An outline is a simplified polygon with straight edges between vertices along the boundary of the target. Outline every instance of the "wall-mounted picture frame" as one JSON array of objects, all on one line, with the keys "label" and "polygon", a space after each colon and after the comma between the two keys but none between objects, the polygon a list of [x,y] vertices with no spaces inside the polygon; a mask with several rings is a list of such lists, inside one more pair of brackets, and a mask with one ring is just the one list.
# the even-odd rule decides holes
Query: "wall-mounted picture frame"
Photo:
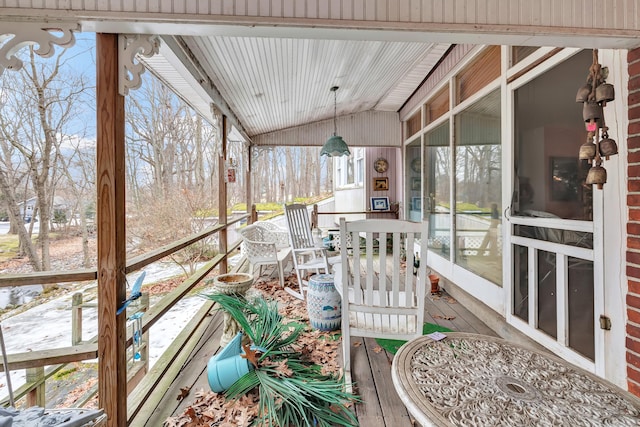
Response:
[{"label": "wall-mounted picture frame", "polygon": [[389,209],[389,198],[387,197],[371,197],[371,210],[374,211],[388,211]]},{"label": "wall-mounted picture frame", "polygon": [[412,197],[411,210],[420,211],[422,208],[422,198],[420,197]]},{"label": "wall-mounted picture frame", "polygon": [[388,177],[375,177],[377,178],[373,178],[373,191],[385,191],[389,190],[389,184]]},{"label": "wall-mounted picture frame", "polygon": [[421,178],[419,177],[413,177],[411,180],[411,190],[414,191],[420,191],[421,189]]}]

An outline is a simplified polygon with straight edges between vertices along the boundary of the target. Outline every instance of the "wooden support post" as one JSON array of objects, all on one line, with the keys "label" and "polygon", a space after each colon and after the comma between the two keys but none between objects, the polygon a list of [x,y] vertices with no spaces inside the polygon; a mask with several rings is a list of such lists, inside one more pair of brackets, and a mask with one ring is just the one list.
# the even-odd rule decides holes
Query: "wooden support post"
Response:
[{"label": "wooden support post", "polygon": [[125,162],[124,119],[124,97],[118,93],[118,34],[97,33],[96,37],[97,127],[97,164],[96,168],[97,186],[97,259],[98,293],[98,350],[99,370],[98,379],[99,407],[103,409],[107,415],[107,427],[125,427],[127,423],[126,362],[126,345],[125,315],[117,316],[115,311],[126,297],[125,271],[126,263],[125,206]]},{"label": "wooden support post", "polygon": [[318,211],[318,206],[317,204],[313,204],[312,208],[311,219],[311,228],[313,229],[318,228],[319,224]]},{"label": "wooden support post", "polygon": [[[227,191],[226,172],[227,144],[227,117],[223,115],[222,120],[222,148],[219,160],[219,224],[227,224]],[[226,254],[227,250],[227,229],[222,229],[219,233],[219,250],[221,254]],[[220,274],[225,274],[228,270],[228,265],[226,257],[219,265],[219,270]]]},{"label": "wooden support post", "polygon": [[46,404],[45,387],[44,374],[44,367],[26,368],[26,383],[37,383],[37,382],[41,383],[32,390],[27,393],[26,399],[27,407],[38,406],[44,408]]},{"label": "wooden support post", "polygon": [[251,207],[251,214],[249,220],[250,224],[252,224],[258,221],[258,215],[257,208],[255,204],[252,204]]},{"label": "wooden support post", "polygon": [[246,184],[245,193],[246,203],[247,209],[247,213],[250,213],[251,215],[248,221],[251,224],[257,221],[257,214],[254,221],[254,217],[255,205],[253,204],[252,193],[252,181],[251,177],[252,163],[252,147],[253,146],[249,145],[248,150],[248,158],[246,163],[248,166],[246,169],[245,186]]},{"label": "wooden support post", "polygon": [[[146,375],[149,369],[149,332],[150,328],[143,334],[142,341],[144,344],[141,350],[141,359],[144,363],[144,371]],[[149,294],[146,292],[142,294],[140,299],[141,301],[141,311],[147,312],[150,306]]]},{"label": "wooden support post", "polygon": [[81,292],[73,293],[72,300],[72,336],[71,340],[73,345],[79,345],[82,341],[82,310],[83,296]]}]

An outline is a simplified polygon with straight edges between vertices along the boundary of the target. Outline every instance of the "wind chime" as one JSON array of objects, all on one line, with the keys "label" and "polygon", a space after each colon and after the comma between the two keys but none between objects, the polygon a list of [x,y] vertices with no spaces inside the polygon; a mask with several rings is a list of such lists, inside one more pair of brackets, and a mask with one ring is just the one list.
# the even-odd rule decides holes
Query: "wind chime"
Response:
[{"label": "wind chime", "polygon": [[590,66],[586,84],[577,91],[576,102],[583,103],[583,118],[586,124],[587,140],[579,149],[579,159],[588,161],[591,166],[586,178],[585,183],[590,185],[594,184],[601,190],[607,179],[606,169],[602,165],[604,159],[609,161],[609,157],[618,153],[617,143],[608,136],[608,128],[605,123],[603,108],[608,103],[615,99],[614,85],[604,82],[608,76],[608,68],[601,66],[598,62],[598,51],[594,48],[592,65]]}]

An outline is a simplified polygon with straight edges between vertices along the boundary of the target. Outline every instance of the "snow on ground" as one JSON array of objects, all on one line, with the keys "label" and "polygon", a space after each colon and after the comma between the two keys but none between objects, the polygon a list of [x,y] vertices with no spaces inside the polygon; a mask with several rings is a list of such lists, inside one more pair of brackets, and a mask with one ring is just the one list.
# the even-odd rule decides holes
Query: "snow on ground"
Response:
[{"label": "snow on ground", "polygon": [[[71,345],[71,310],[72,292],[53,300],[49,301],[2,321],[2,328],[7,354],[65,347]],[[151,367],[181,331],[206,300],[198,295],[184,298],[150,328],[149,362]],[[149,266],[145,268],[147,272],[144,283],[149,283],[173,276],[182,272],[175,264],[165,264],[158,266]],[[88,340],[97,334],[97,308],[83,308],[83,339]],[[11,383],[14,391],[26,382],[25,369],[10,372]],[[5,374],[0,372],[0,397],[6,397],[8,393]],[[96,286],[94,282],[81,290],[86,295],[95,294]],[[133,284],[139,273],[134,273],[127,278],[129,284]],[[96,302],[95,298],[92,302],[85,299],[85,303]]]}]

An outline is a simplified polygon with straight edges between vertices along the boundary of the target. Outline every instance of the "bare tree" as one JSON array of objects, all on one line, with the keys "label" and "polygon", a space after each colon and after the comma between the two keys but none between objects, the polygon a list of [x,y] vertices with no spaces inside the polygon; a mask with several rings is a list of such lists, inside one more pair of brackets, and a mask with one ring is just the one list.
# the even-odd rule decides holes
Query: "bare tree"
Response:
[{"label": "bare tree", "polygon": [[[66,50],[61,50],[49,61],[38,59],[31,46],[23,70],[3,80],[3,94],[8,99],[0,113],[3,123],[14,123],[13,127],[3,133],[3,138],[15,151],[8,155],[12,158],[19,158],[28,174],[31,190],[36,198],[36,205],[31,219],[35,220],[38,213],[40,222],[38,244],[40,255],[39,260],[30,249],[27,253],[35,270],[49,270],[51,266],[49,247],[50,222],[56,184],[59,177],[58,165],[62,156],[61,149],[61,141],[74,117],[80,113],[77,109],[79,98],[86,89],[86,85],[83,76],[77,73],[70,74],[62,73],[65,62],[64,57]],[[15,174],[11,177],[4,173],[9,185],[15,185]],[[9,197],[4,188],[4,196],[14,204],[20,203],[15,197]],[[20,228],[24,228],[24,223],[14,218],[14,222]],[[17,205],[10,208],[11,211],[20,212]],[[8,165],[9,159],[5,156],[3,164]],[[30,244],[20,238],[25,247]],[[18,229],[20,236],[25,235]]]}]

